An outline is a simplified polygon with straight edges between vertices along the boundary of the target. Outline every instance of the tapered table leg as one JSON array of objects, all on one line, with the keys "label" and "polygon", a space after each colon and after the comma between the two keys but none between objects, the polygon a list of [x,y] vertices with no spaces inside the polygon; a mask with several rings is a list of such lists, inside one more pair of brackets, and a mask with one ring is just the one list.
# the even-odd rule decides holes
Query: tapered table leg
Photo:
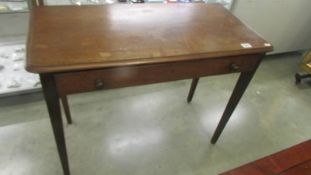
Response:
[{"label": "tapered table leg", "polygon": [[191,102],[197,86],[199,79],[200,78],[193,78],[190,89],[187,99],[187,102],[190,103]]},{"label": "tapered table leg", "polygon": [[211,143],[214,144],[216,143],[223,130],[231,116],[236,107],[245,91],[249,84],[256,70],[249,72],[243,72],[241,73],[233,92],[228,103],[220,121],[213,136],[211,140]]},{"label": "tapered table leg", "polygon": [[60,96],[62,97],[60,98],[62,102],[63,107],[65,114],[68,124],[72,124],[72,120],[69,107],[68,102],[67,96],[65,94],[64,96]]},{"label": "tapered table leg", "polygon": [[60,108],[60,105],[57,91],[55,81],[53,75],[49,74],[41,74],[40,77],[43,90],[43,92],[46,102],[50,119],[52,126],[56,143],[62,166],[64,173],[64,175],[70,175],[68,160],[65,141],[63,126]]}]

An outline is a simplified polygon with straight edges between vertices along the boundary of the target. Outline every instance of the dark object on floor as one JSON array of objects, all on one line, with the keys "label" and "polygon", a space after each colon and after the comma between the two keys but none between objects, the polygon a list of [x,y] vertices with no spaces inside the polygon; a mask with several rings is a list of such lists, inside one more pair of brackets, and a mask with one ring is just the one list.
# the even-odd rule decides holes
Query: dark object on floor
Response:
[{"label": "dark object on floor", "polygon": [[136,3],[144,3],[144,0],[130,0],[131,2]]},{"label": "dark object on floor", "polygon": [[300,84],[302,80],[303,79],[310,78],[311,76],[311,51],[308,51],[305,55],[303,60],[301,64],[302,71],[303,70],[308,74],[304,74],[296,73],[295,76],[295,82],[296,84]]},{"label": "dark object on floor", "polygon": [[307,74],[297,73],[295,75],[295,82],[297,85],[302,83],[300,82],[304,79],[311,78],[311,74]]},{"label": "dark object on floor", "polygon": [[302,143],[294,146],[290,148],[256,161],[245,165],[238,168],[221,174],[222,175],[311,175],[311,140]]}]

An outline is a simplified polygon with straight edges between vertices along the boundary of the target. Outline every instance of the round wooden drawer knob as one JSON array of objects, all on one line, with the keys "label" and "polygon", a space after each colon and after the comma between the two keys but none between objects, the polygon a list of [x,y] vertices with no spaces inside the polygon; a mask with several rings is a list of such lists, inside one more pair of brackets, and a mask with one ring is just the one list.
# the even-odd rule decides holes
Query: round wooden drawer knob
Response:
[{"label": "round wooden drawer knob", "polygon": [[240,71],[240,67],[236,64],[234,63],[230,65],[230,70],[233,72],[239,72]]},{"label": "round wooden drawer knob", "polygon": [[103,89],[104,88],[104,84],[102,80],[101,79],[97,79],[96,81],[95,79],[95,88],[98,89]]}]

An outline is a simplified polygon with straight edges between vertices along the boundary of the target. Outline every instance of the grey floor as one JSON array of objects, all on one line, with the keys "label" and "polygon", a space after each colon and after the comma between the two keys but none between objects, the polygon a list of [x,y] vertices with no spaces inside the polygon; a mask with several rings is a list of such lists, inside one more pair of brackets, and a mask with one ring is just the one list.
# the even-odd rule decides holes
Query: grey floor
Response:
[{"label": "grey floor", "polygon": [[[66,137],[72,175],[100,175],[104,174],[117,175],[214,175],[307,140],[311,138],[311,107],[311,89],[310,82],[297,87],[293,81],[293,74],[299,70],[298,64],[301,60],[300,54],[290,54],[267,57],[263,62],[243,98],[216,145],[211,145],[209,141],[218,122],[238,75],[227,75],[203,78],[199,84],[193,103],[189,104],[185,102],[191,80],[180,81],[89,93],[69,96],[70,104],[73,116],[74,124],[69,126],[65,124]],[[0,99],[0,175],[63,175],[45,105],[40,93],[30,95]]]}]

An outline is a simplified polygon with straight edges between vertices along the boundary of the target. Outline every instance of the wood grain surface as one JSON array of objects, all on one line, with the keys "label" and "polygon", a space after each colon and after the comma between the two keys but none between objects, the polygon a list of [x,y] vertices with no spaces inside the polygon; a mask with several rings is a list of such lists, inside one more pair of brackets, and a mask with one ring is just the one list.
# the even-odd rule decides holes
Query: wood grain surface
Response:
[{"label": "wood grain surface", "polygon": [[[55,80],[57,84],[58,93],[62,96],[77,93],[95,91],[93,90],[110,89],[155,83],[179,80],[197,77],[230,73],[234,73],[236,70],[231,69],[232,64],[239,66],[239,71],[247,72],[255,69],[260,61],[261,57],[260,55],[248,55],[246,58],[246,56],[222,58],[203,60],[189,61],[170,63],[151,65],[125,66],[114,68],[109,68],[96,70],[80,71],[65,73],[57,73],[55,76]],[[100,81],[101,86],[97,88],[98,81]]]},{"label": "wood grain surface", "polygon": [[[61,72],[122,66],[161,63],[229,56],[259,53],[264,53],[272,50],[272,46],[265,45],[266,41],[245,25],[219,4],[189,3],[191,4],[121,4],[98,6],[48,6],[37,7],[32,10],[27,48],[27,62],[26,69],[31,72],[40,73]],[[241,43],[250,43],[252,48],[242,48]]]},{"label": "wood grain surface", "polygon": [[264,158],[245,165],[235,169],[222,174],[220,175],[311,175],[311,140],[302,143],[294,146],[290,148]]}]

